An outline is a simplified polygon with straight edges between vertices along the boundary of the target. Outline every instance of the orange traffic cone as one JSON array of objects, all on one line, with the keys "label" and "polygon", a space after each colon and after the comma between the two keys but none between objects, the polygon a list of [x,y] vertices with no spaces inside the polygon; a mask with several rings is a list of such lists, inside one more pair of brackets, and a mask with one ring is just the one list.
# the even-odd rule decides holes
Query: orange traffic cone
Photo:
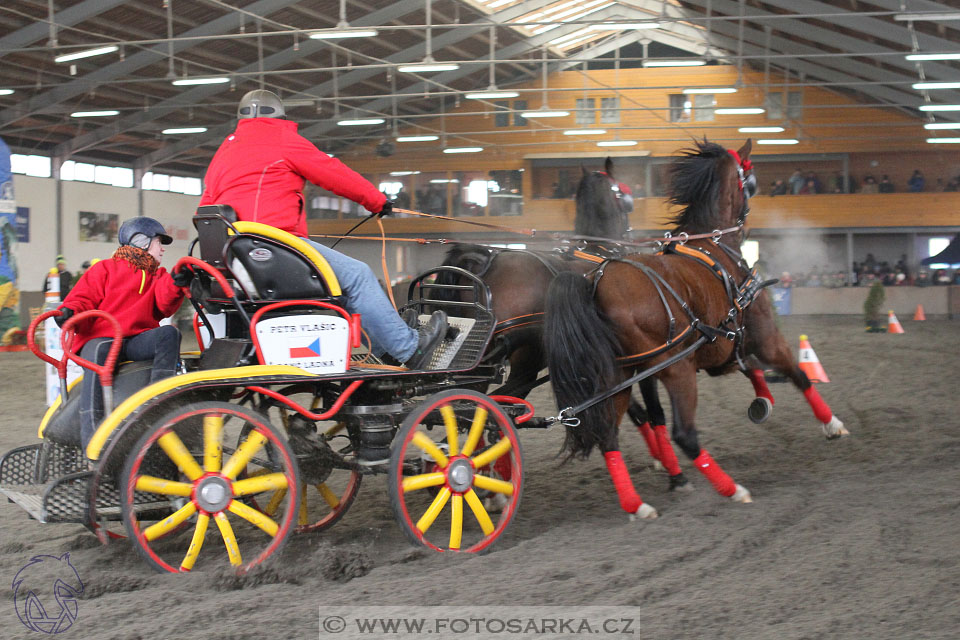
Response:
[{"label": "orange traffic cone", "polygon": [[924,310],[922,304],[918,304],[915,312],[913,320],[916,321],[925,321],[926,319]]},{"label": "orange traffic cone", "polygon": [[807,335],[800,335],[798,366],[807,376],[811,382],[829,383],[829,379],[810,344]]},{"label": "orange traffic cone", "polygon": [[901,334],[905,333],[903,328],[896,316],[892,310],[890,310],[888,316],[888,333],[893,334]]}]

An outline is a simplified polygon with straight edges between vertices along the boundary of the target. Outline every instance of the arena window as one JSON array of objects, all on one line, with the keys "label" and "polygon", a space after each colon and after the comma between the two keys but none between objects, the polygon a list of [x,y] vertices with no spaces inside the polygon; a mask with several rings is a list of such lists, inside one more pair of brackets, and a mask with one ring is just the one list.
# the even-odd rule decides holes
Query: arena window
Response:
[{"label": "arena window", "polygon": [[12,173],[25,175],[34,177],[49,178],[52,174],[51,161],[49,157],[36,155],[11,154],[10,158],[11,162],[11,169]]}]

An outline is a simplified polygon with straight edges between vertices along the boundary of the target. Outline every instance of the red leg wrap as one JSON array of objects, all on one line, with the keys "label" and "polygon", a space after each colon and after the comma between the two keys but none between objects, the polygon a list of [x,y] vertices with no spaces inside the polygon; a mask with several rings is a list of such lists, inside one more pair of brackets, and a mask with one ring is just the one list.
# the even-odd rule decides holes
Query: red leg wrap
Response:
[{"label": "red leg wrap", "polygon": [[707,451],[702,449],[700,454],[693,461],[696,466],[710,482],[718,493],[726,497],[730,497],[735,493],[736,489],[735,483],[731,477],[715,462]]},{"label": "red leg wrap", "polygon": [[759,369],[753,369],[748,372],[748,376],[754,388],[755,394],[758,397],[762,397],[768,399],[773,406],[774,402],[774,399],[765,380],[763,371]]},{"label": "red leg wrap", "polygon": [[660,452],[658,443],[655,435],[648,421],[642,424],[638,426],[638,430],[643,437],[648,447],[651,456],[656,460],[660,460]]},{"label": "red leg wrap", "polygon": [[510,481],[512,476],[512,469],[509,456],[501,456],[493,465],[494,470],[498,473],[503,480]]},{"label": "red leg wrap", "polygon": [[676,456],[667,433],[667,429],[665,425],[656,425],[654,429],[660,453],[660,460],[670,476],[674,476],[680,474],[681,470]]},{"label": "red leg wrap", "polygon": [[634,515],[642,503],[641,497],[637,494],[625,465],[620,451],[612,451],[604,453],[605,461],[619,498],[620,505],[627,512]]},{"label": "red leg wrap", "polygon": [[830,422],[833,416],[832,412],[826,403],[823,401],[815,387],[811,384],[809,388],[803,392],[805,397],[813,410],[815,416],[820,422],[825,424]]}]

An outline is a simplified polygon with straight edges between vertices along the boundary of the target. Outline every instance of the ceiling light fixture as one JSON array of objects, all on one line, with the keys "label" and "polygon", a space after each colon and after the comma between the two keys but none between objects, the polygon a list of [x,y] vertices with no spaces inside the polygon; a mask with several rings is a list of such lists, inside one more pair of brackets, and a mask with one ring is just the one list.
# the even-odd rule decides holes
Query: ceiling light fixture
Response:
[{"label": "ceiling light fixture", "polygon": [[653,21],[648,22],[626,23],[599,23],[589,26],[588,29],[592,31],[634,30],[638,30],[657,29],[662,27],[661,23]]},{"label": "ceiling light fixture", "polygon": [[513,91],[503,91],[499,90],[496,84],[495,74],[496,30],[495,24],[491,24],[489,32],[489,41],[490,45],[489,56],[489,83],[488,88],[484,91],[467,93],[463,96],[466,99],[486,100],[509,98],[514,98],[519,96],[519,92]]},{"label": "ceiling light fixture", "polygon": [[9,89],[0,89],[0,96],[4,96],[13,94],[15,90]]},{"label": "ceiling light fixture", "polygon": [[389,173],[390,176],[395,176],[399,177],[400,176],[417,175],[421,173],[420,171],[394,171]]},{"label": "ceiling light fixture", "polygon": [[780,133],[785,131],[784,127],[776,126],[759,126],[757,127],[742,127],[738,129],[738,132],[743,133]]},{"label": "ceiling light fixture", "polygon": [[459,183],[459,179],[431,179],[430,182],[432,184],[442,184],[455,183]]},{"label": "ceiling light fixture", "polygon": [[932,12],[928,13],[911,13],[897,14],[893,16],[895,21],[937,21],[960,20],[960,12],[945,12],[937,13]]},{"label": "ceiling light fixture", "polygon": [[313,99],[286,99],[282,101],[283,106],[288,108],[303,107],[310,107],[315,106],[317,100]]},{"label": "ceiling light fixture", "polygon": [[570,136],[581,135],[606,134],[606,129],[572,129],[570,130],[565,130],[562,134]]},{"label": "ceiling light fixture", "polygon": [[733,87],[718,87],[708,88],[695,88],[683,89],[682,94],[729,94],[736,93],[737,89]]},{"label": "ceiling light fixture", "polygon": [[71,117],[81,118],[82,117],[99,117],[114,116],[119,114],[119,111],[115,110],[103,110],[101,111],[80,111],[71,113]]},{"label": "ceiling light fixture", "polygon": [[172,81],[172,85],[179,86],[203,85],[212,84],[222,84],[230,81],[229,77],[207,77],[203,78],[184,78]]},{"label": "ceiling light fixture", "polygon": [[451,154],[466,153],[476,153],[481,152],[485,149],[482,147],[452,147],[443,149],[443,153]]},{"label": "ceiling light fixture", "polygon": [[362,126],[383,124],[386,120],[382,118],[363,118],[361,119],[349,119],[341,120],[336,123],[340,126]]},{"label": "ceiling light fixture", "polygon": [[477,100],[488,99],[492,99],[515,98],[519,96],[519,92],[513,91],[497,91],[494,84],[488,90],[468,93],[464,95],[464,99],[473,99]]},{"label": "ceiling light fixture", "polygon": [[947,122],[943,123],[928,123],[924,125],[924,128],[928,130],[941,130],[960,129],[960,122]]},{"label": "ceiling light fixture", "polygon": [[955,60],[960,59],[960,53],[946,53],[944,54],[909,54],[905,56],[906,60],[916,61],[937,60]]},{"label": "ceiling light fixture", "polygon": [[378,31],[373,29],[342,29],[338,26],[336,29],[313,32],[309,36],[310,39],[320,40],[335,39],[357,38],[362,37],[374,37],[378,35]]},{"label": "ceiling light fixture", "polygon": [[643,67],[685,67],[702,66],[706,65],[706,61],[702,60],[687,60],[680,59],[676,60],[645,60],[641,63]]},{"label": "ceiling light fixture", "polygon": [[76,52],[68,54],[61,55],[54,58],[54,63],[62,63],[110,53],[118,51],[119,47],[114,45],[110,45]]},{"label": "ceiling light fixture", "polygon": [[755,142],[761,145],[794,145],[799,143],[799,140],[795,139],[760,139]]},{"label": "ceiling light fixture", "polygon": [[945,89],[955,89],[960,88],[960,82],[922,82],[920,83],[914,83],[912,86],[913,89],[920,90]]},{"label": "ceiling light fixture", "polygon": [[763,108],[718,108],[713,111],[718,115],[740,115],[763,114],[766,110]]},{"label": "ceiling light fixture", "polygon": [[960,137],[955,137],[951,138],[927,138],[925,142],[933,144],[937,143],[956,144],[960,144]]},{"label": "ceiling light fixture", "polygon": [[918,107],[919,110],[927,112],[932,111],[960,111],[960,104],[926,104]]},{"label": "ceiling light fixture", "polygon": [[542,47],[542,105],[536,110],[522,112],[521,116],[528,119],[542,118],[565,117],[570,115],[569,111],[559,110],[553,110],[549,108],[547,98],[547,46]]},{"label": "ceiling light fixture", "polygon": [[450,71],[459,69],[459,64],[453,63],[437,63],[432,56],[432,0],[426,0],[425,10],[426,22],[425,55],[421,63],[399,66],[396,70],[406,73],[414,73],[433,72]]},{"label": "ceiling light fixture", "polygon": [[600,147],[621,147],[634,146],[638,144],[638,142],[634,140],[612,140],[610,141],[602,141],[595,143]]},{"label": "ceiling light fixture", "polygon": [[202,133],[208,131],[207,127],[189,127],[187,128],[175,128],[165,129],[161,131],[162,134],[167,135],[187,134],[198,133]]},{"label": "ceiling light fixture", "polygon": [[435,135],[416,135],[414,136],[400,136],[396,138],[396,142],[420,142],[435,141],[439,139],[439,136]]}]

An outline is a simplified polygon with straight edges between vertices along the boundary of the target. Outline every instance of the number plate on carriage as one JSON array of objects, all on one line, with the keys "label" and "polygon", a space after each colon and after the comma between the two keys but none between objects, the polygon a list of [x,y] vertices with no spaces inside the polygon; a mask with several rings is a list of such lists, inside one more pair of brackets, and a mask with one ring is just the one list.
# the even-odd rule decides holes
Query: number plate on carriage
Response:
[{"label": "number plate on carriage", "polygon": [[313,373],[324,374],[345,372],[348,367],[350,329],[348,321],[340,316],[326,315],[294,315],[261,320],[256,323],[256,334],[260,353],[264,363],[268,365],[292,365]]}]

